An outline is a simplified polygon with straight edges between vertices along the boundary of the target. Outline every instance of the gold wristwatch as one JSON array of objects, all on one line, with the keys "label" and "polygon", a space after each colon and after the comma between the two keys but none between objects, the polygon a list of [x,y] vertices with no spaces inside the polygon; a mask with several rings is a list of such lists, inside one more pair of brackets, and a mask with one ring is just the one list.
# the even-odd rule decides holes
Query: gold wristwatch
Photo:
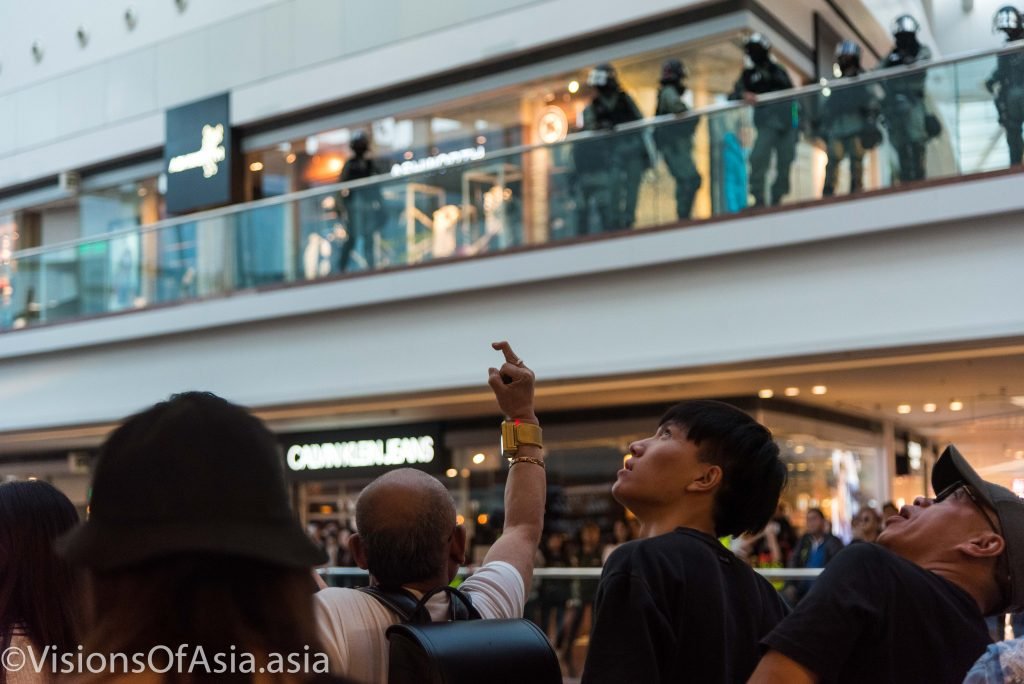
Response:
[{"label": "gold wristwatch", "polygon": [[531,423],[525,423],[518,420],[510,421],[506,420],[501,423],[501,447],[503,455],[508,458],[515,457],[521,444],[542,448],[542,430],[539,425]]}]

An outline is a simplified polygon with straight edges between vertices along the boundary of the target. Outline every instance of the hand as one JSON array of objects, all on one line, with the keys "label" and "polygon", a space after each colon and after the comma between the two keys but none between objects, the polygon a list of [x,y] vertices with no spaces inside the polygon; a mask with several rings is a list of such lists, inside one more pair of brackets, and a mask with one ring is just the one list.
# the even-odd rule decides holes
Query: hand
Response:
[{"label": "hand", "polygon": [[494,392],[500,408],[509,419],[538,424],[534,409],[534,397],[535,375],[512,350],[506,341],[492,343],[493,348],[502,352],[505,358],[505,362],[500,369],[488,368],[488,383]]}]

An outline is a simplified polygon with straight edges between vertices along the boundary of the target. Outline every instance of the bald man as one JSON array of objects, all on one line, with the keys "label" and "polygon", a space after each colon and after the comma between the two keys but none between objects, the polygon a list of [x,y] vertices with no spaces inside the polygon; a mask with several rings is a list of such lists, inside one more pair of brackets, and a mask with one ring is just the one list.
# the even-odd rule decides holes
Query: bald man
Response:
[{"label": "bald man", "polygon": [[[403,589],[417,597],[450,583],[465,560],[467,541],[465,527],[457,524],[454,500],[442,482],[424,472],[404,467],[373,480],[360,494],[356,508],[357,534],[352,535],[348,544],[358,566],[369,571],[371,586]],[[478,571],[458,587],[484,619],[521,618],[533,571],[533,561],[542,530],[546,482],[539,426],[534,410],[534,375],[503,341],[492,346],[504,354],[505,362],[500,369],[489,368],[489,383],[506,418],[502,437],[516,437],[517,444],[505,453],[512,458],[505,489],[505,522],[502,535],[491,547]],[[386,684],[388,677],[388,647],[385,630],[401,618],[369,594],[351,589],[332,588],[321,591],[314,597],[319,635],[333,672],[363,684]],[[447,620],[450,600],[443,592],[428,599],[427,607],[434,621]]]}]

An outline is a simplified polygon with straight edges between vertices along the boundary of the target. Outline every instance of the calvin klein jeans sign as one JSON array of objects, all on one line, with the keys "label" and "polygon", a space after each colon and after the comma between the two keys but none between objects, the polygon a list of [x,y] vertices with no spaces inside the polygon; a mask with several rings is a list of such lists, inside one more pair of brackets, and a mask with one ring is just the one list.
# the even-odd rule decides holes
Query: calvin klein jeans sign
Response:
[{"label": "calvin klein jeans sign", "polygon": [[166,202],[168,213],[179,213],[229,203],[232,199],[232,147],[229,111],[229,97],[227,93],[168,110],[166,114],[165,170],[167,178]]}]

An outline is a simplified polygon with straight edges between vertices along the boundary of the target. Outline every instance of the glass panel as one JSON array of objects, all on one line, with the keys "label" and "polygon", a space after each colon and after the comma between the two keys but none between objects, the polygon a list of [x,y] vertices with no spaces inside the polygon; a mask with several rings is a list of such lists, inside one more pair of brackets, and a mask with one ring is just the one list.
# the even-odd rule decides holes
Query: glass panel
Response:
[{"label": "glass panel", "polygon": [[[1019,48],[920,68],[894,68],[798,90],[763,94],[753,101],[724,101],[725,79],[686,95],[711,104],[677,118],[661,117],[610,130],[571,133],[590,94],[577,83],[561,98],[544,93],[529,125],[494,111],[399,121],[371,128],[375,143],[387,148],[368,177],[337,184],[357,129],[343,129],[319,136],[304,151],[291,144],[275,150],[276,162],[252,160],[250,172],[266,174],[256,196],[294,188],[295,184],[273,181],[301,173],[307,191],[131,229],[159,218],[159,202],[153,182],[83,198],[80,216],[93,228],[118,229],[86,240],[21,251],[0,247],[0,328],[6,329],[274,285],[410,265],[737,213],[752,207],[812,202],[827,196],[881,189],[910,182],[1005,169],[1022,154],[1021,123],[1024,119],[1023,50]],[[643,112],[657,97],[636,72],[630,78]],[[554,142],[489,153],[485,145],[512,145],[534,135]],[[7,219],[0,226],[9,235],[13,222]],[[430,146],[413,144],[419,134]]]}]

